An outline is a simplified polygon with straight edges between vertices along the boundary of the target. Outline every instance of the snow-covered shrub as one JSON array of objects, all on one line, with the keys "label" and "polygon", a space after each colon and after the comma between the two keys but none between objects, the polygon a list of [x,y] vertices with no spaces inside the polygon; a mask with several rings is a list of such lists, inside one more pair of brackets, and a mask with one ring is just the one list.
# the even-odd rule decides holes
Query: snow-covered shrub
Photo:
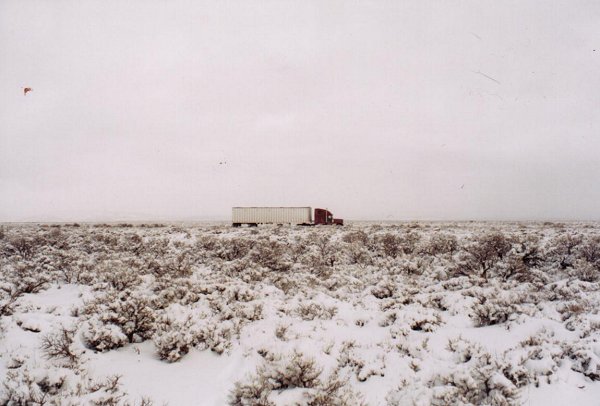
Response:
[{"label": "snow-covered shrub", "polygon": [[498,371],[495,366],[485,365],[477,365],[466,371],[462,370],[447,374],[438,376],[434,384],[433,404],[468,404],[479,405],[483,404],[492,405],[520,405],[519,391],[513,383]]},{"label": "snow-covered shrub", "polygon": [[286,295],[291,293],[293,294],[297,293],[297,290],[303,286],[306,287],[306,285],[299,285],[297,281],[293,277],[287,273],[276,273],[265,279],[274,286],[282,291]]},{"label": "snow-covered shrub", "polygon": [[290,355],[280,356],[273,364],[265,364],[258,369],[258,374],[268,378],[273,389],[304,388],[313,388],[320,384],[319,377],[322,371],[313,358],[306,357],[305,355],[297,351],[293,351]]},{"label": "snow-covered shrub", "polygon": [[259,303],[249,304],[242,303],[238,303],[233,306],[235,316],[243,321],[252,322],[260,320],[263,318],[263,305]]},{"label": "snow-covered shrub", "polygon": [[507,364],[504,359],[495,357],[484,351],[477,351],[470,360],[457,366],[450,371],[437,373],[430,379],[428,385],[432,390],[430,394],[430,404],[439,405],[461,404],[486,405],[520,405],[520,395],[518,387],[506,376],[502,372]]},{"label": "snow-covered shrub", "polygon": [[314,266],[323,265],[332,267],[340,261],[341,254],[342,250],[337,243],[333,241],[330,235],[326,234],[315,234],[317,233],[311,235],[310,240],[311,244],[316,248],[316,251],[312,258],[312,263],[308,265]]},{"label": "snow-covered shrub", "polygon": [[18,235],[9,237],[4,252],[6,256],[11,256],[13,255],[18,256],[25,260],[30,259],[40,250],[43,240],[36,235],[32,237],[28,236]]},{"label": "snow-covered shrub", "polygon": [[425,252],[431,255],[435,255],[452,254],[457,250],[458,246],[458,241],[455,235],[450,234],[446,233],[441,233],[439,232],[432,235],[427,243],[423,248]]},{"label": "snow-covered shrub", "polygon": [[96,270],[96,264],[92,261],[86,258],[77,251],[73,252],[67,251],[69,252],[63,252],[60,263],[57,268],[62,281],[69,284],[84,284],[89,285],[93,284],[96,280],[97,275]]},{"label": "snow-covered shrub", "polygon": [[272,388],[266,377],[259,375],[255,375],[248,378],[244,381],[239,381],[234,384],[234,389],[230,392],[228,402],[229,406],[275,406],[275,403],[268,398],[272,391]]},{"label": "snow-covered shrub", "polygon": [[44,233],[42,237],[41,237],[44,241],[44,245],[54,248],[58,250],[69,250],[70,246],[67,236],[67,234],[62,231],[61,225],[53,225],[48,232]]},{"label": "snow-covered shrub", "polygon": [[412,230],[406,232],[400,236],[400,245],[401,251],[405,254],[410,255],[416,252],[419,243],[422,239],[422,235],[418,232]]},{"label": "snow-covered shrub", "polygon": [[461,269],[457,268],[448,269],[451,278],[441,283],[443,289],[450,292],[457,291],[465,290],[471,288],[475,285],[476,281],[472,277],[464,275]]},{"label": "snow-covered shrub", "polygon": [[169,248],[170,240],[165,237],[155,237],[145,241],[144,240],[143,253],[141,253],[149,258],[155,259],[158,258],[163,258],[169,255],[170,251],[170,246]]},{"label": "snow-covered shrub", "polygon": [[338,374],[334,373],[328,379],[324,381],[312,391],[305,393],[305,400],[307,406],[367,406],[362,397],[362,396],[354,391],[348,381],[340,378]]},{"label": "snow-covered shrub", "polygon": [[485,301],[477,304],[472,307],[472,317],[476,326],[480,327],[498,324],[506,322],[511,314],[513,313],[511,304]]},{"label": "snow-covered shrub", "polygon": [[206,287],[186,278],[177,278],[173,279],[169,277],[162,277],[154,282],[151,287],[154,294],[153,303],[156,309],[163,309],[174,303],[178,303],[182,305],[189,305],[198,302],[202,294],[208,293],[202,290]]},{"label": "snow-covered shrub", "polygon": [[[265,362],[258,367],[254,375],[247,376],[245,380],[236,382],[234,388],[229,395],[229,405],[242,406],[258,405],[263,406],[272,406],[276,404],[268,397],[275,390],[282,390],[294,388],[315,388],[321,385],[320,377],[321,368],[317,366],[314,359],[306,357],[295,350],[291,355],[280,355],[266,354]],[[332,397],[340,388],[336,389],[332,386]],[[312,403],[317,406],[321,403]]]},{"label": "snow-covered shrub", "polygon": [[585,312],[589,305],[585,300],[577,299],[560,304],[556,309],[561,315],[564,322],[572,317],[580,315]]},{"label": "snow-covered shrub", "polygon": [[353,371],[356,377],[359,382],[364,382],[373,376],[384,376],[385,364],[383,355],[378,354],[374,355],[373,352],[358,347],[355,341],[345,341],[341,347],[337,359],[338,369],[348,368]]},{"label": "snow-covered shrub", "polygon": [[343,242],[350,244],[356,244],[363,247],[366,247],[370,245],[370,236],[365,231],[361,230],[356,230],[354,231],[350,231],[343,234],[341,238]]},{"label": "snow-covered shrub", "polygon": [[232,341],[234,337],[239,334],[240,325],[239,322],[229,321],[211,321],[198,328],[196,339],[199,344],[202,344],[212,351],[220,355],[232,347]]},{"label": "snow-covered shrub", "polygon": [[253,289],[247,285],[241,284],[237,284],[228,288],[222,293],[227,297],[229,302],[249,302],[257,299],[259,295],[258,295],[257,291]]},{"label": "snow-covered shrub", "polygon": [[255,243],[254,241],[249,239],[238,237],[232,238],[219,240],[219,244],[214,252],[215,256],[219,258],[227,261],[231,261],[244,258],[251,250]]},{"label": "snow-covered shrub", "polygon": [[414,359],[422,360],[429,356],[429,337],[427,337],[419,342],[413,342],[404,340],[400,340],[396,345],[396,350],[402,355],[406,357],[416,358]]},{"label": "snow-covered shrub", "polygon": [[442,323],[442,319],[438,311],[428,308],[415,309],[415,312],[404,312],[400,318],[395,322],[398,322],[402,325],[408,325],[412,331],[434,332]]},{"label": "snow-covered shrub", "polygon": [[154,302],[147,296],[137,291],[132,291],[126,290],[122,292],[111,292],[100,296],[85,305],[82,314],[88,316],[93,316],[100,322],[104,324],[117,326],[127,338],[128,342],[132,343],[137,340],[142,341],[151,337],[154,332],[154,322],[156,317],[154,309]]},{"label": "snow-covered shrub", "polygon": [[522,313],[520,304],[523,297],[516,294],[509,294],[496,290],[491,292],[483,292],[476,291],[476,301],[472,306],[470,315],[477,327],[499,324],[506,322],[511,315]]},{"label": "snow-covered shrub", "polygon": [[415,297],[414,301],[427,308],[435,310],[444,312],[449,310],[455,302],[446,294],[441,293],[439,294],[433,294]]},{"label": "snow-covered shrub", "polygon": [[337,360],[338,364],[338,368],[342,368],[349,365],[353,364],[352,358],[352,354],[354,350],[357,346],[356,340],[348,340],[343,342],[342,342]]},{"label": "snow-covered shrub", "polygon": [[540,238],[535,235],[526,235],[521,237],[517,237],[515,243],[515,252],[520,258],[523,264],[528,268],[540,267],[544,262],[544,253],[540,244]]},{"label": "snow-covered shrub", "polygon": [[17,291],[13,285],[9,283],[5,282],[0,282],[0,317],[12,315],[15,306],[18,299],[21,295],[21,292]]},{"label": "snow-covered shrub", "polygon": [[74,346],[75,329],[71,329],[61,326],[59,329],[43,336],[41,340],[41,346],[42,350],[46,355],[47,357],[64,361],[69,365],[74,366],[79,362],[79,358],[81,354]]},{"label": "snow-covered shrub", "polygon": [[397,234],[391,233],[386,233],[378,237],[378,241],[380,245],[381,249],[386,256],[390,257],[395,258],[402,253],[402,247],[400,246],[401,242],[401,238]]},{"label": "snow-covered shrub", "polygon": [[600,381],[600,356],[597,349],[596,351],[588,345],[584,345],[583,343],[576,343],[572,344],[564,344],[565,354],[572,362],[571,369],[582,374],[593,381]]},{"label": "snow-covered shrub", "polygon": [[504,280],[515,279],[523,282],[528,281],[532,281],[535,279],[535,275],[523,260],[522,256],[516,253],[512,252],[508,253],[503,261],[496,262],[488,272],[489,275],[497,276]]},{"label": "snow-covered shrub", "polygon": [[446,349],[453,354],[453,359],[456,364],[459,364],[469,362],[473,357],[476,354],[483,352],[483,348],[475,343],[469,341],[459,336],[460,337],[452,338],[448,339]]},{"label": "snow-covered shrub", "polygon": [[[121,405],[125,406],[134,404],[127,397],[125,392],[121,388],[120,377],[116,375],[97,380],[92,379],[84,372],[83,374],[62,368],[52,368],[34,367],[24,365],[18,368],[9,370],[6,374],[0,393],[0,404],[9,406],[18,405],[87,405],[96,406]],[[152,404],[146,399],[141,402],[146,405]]]},{"label": "snow-covered shrub", "polygon": [[560,342],[554,338],[554,333],[550,330],[542,329],[521,342],[517,347],[506,350],[505,355],[506,363],[502,370],[503,374],[511,380],[518,388],[534,382],[535,386],[539,386],[540,379],[544,379],[548,384],[552,383],[550,376],[556,373],[562,363],[564,356],[564,349]]},{"label": "snow-covered shrub", "polygon": [[[481,359],[488,363],[490,362],[497,367],[499,372],[513,384],[516,388],[520,388],[528,384],[537,375],[541,374],[548,375],[547,369],[541,372],[538,365],[531,365],[530,368],[536,370],[530,372],[527,367],[526,362],[535,357],[530,351],[519,349],[511,349],[508,358],[505,356],[490,359],[488,354],[482,346],[477,343],[466,340],[460,337],[449,339],[446,349],[453,354],[453,360],[456,365],[466,364],[469,368],[473,368],[473,364],[471,360],[475,359],[475,365],[481,364]],[[527,345],[524,341],[520,347],[524,349]],[[534,340],[542,336],[538,335],[530,339]]]},{"label": "snow-covered shrub", "polygon": [[[206,297],[209,307],[220,320],[226,320],[237,319],[240,321],[256,321],[262,319],[263,315],[263,306],[261,303],[241,301],[236,301],[235,293],[231,296],[232,292],[227,290],[221,291],[219,290]],[[253,296],[241,294],[243,295],[236,298],[246,300]]]},{"label": "snow-covered shrub", "polygon": [[83,235],[84,240],[80,246],[83,251],[88,254],[97,254],[101,253],[109,255],[116,253],[116,252],[121,253],[127,251],[127,247],[120,246],[118,233],[111,230],[103,229],[98,229]]},{"label": "snow-covered shrub", "polygon": [[97,318],[95,316],[83,323],[81,334],[84,343],[87,347],[97,351],[103,352],[106,351],[124,346],[128,341],[127,337],[118,326],[111,324],[106,324]]},{"label": "snow-covered shrub", "polygon": [[289,258],[292,263],[306,263],[306,256],[310,253],[309,243],[306,238],[296,236],[293,240],[289,242],[288,251]]},{"label": "snow-covered shrub", "polygon": [[589,263],[593,265],[600,270],[600,236],[595,235],[587,238],[583,244],[579,248],[579,253],[580,257],[584,259]]},{"label": "snow-covered shrub", "polygon": [[36,259],[27,261],[19,261],[13,266],[4,268],[2,273],[5,281],[10,282],[14,286],[13,290],[19,295],[27,293],[37,293],[47,288],[48,284],[53,279],[52,274],[53,268],[46,262],[47,258],[37,257]]},{"label": "snow-covered shrub", "polygon": [[138,234],[139,233],[133,233],[121,234],[119,239],[119,243],[120,247],[123,251],[131,252],[133,254],[137,256],[141,254],[144,250],[144,242],[143,237]]},{"label": "snow-covered shrub", "polygon": [[462,261],[464,266],[471,270],[480,272],[485,279],[487,276],[487,272],[491,269],[493,265],[504,258],[507,253],[511,250],[512,246],[507,237],[502,233],[498,231],[493,231],[480,235],[476,235],[472,241],[463,247]]},{"label": "snow-covered shrub", "polygon": [[280,242],[268,239],[260,239],[253,247],[249,255],[250,259],[255,263],[272,271],[281,272],[287,271],[292,268],[292,263],[287,260],[286,255],[286,246]]},{"label": "snow-covered shrub", "polygon": [[583,239],[582,235],[578,234],[566,233],[567,234],[562,234],[554,238],[550,243],[548,250],[548,259],[560,266],[561,269],[565,269],[572,266],[577,258],[577,247],[582,243]]},{"label": "snow-covered shrub", "polygon": [[420,276],[429,271],[431,267],[432,261],[431,257],[422,257],[406,256],[401,259],[398,263],[398,267],[401,273],[403,273],[407,275]]},{"label": "snow-covered shrub", "polygon": [[175,362],[182,358],[194,345],[198,343],[198,332],[194,330],[193,320],[190,318],[182,322],[175,321],[167,318],[162,320],[158,324],[153,340],[158,355],[160,359],[170,362]]},{"label": "snow-covered shrub", "polygon": [[276,327],[275,331],[275,335],[279,340],[284,341],[288,341],[287,333],[289,329],[290,325],[288,324],[280,324]]},{"label": "snow-covered shrub", "polygon": [[200,234],[196,238],[195,246],[195,250],[201,258],[210,257],[212,252],[216,250],[219,245],[219,239],[211,235]]},{"label": "snow-covered shrub", "polygon": [[127,289],[133,289],[142,282],[137,269],[132,269],[131,266],[120,260],[109,260],[103,262],[98,265],[95,271],[100,282],[96,287],[99,290],[104,290],[108,288],[119,291],[123,291]]},{"label": "snow-covered shrub", "polygon": [[397,290],[397,284],[393,280],[389,279],[383,279],[374,286],[371,290],[372,295],[379,299],[391,298]]},{"label": "snow-covered shrub", "polygon": [[597,282],[600,278],[600,261],[596,263],[591,263],[586,260],[576,260],[570,275],[577,279],[587,282]]},{"label": "snow-covered shrub", "polygon": [[57,400],[64,396],[63,392],[66,392],[66,386],[67,374],[62,373],[54,374],[39,369],[31,370],[24,368],[7,371],[3,384],[3,389],[0,393],[0,402],[4,405],[43,405],[47,403],[52,399]]},{"label": "snow-covered shrub", "polygon": [[184,248],[181,252],[171,253],[160,258],[156,258],[148,264],[148,268],[152,274],[158,277],[162,277],[169,276],[169,278],[183,278],[191,276],[193,271],[192,267],[193,263],[192,254],[185,249]]},{"label": "snow-covered shrub", "polygon": [[309,302],[307,303],[301,303],[297,306],[296,310],[296,314],[304,320],[309,321],[317,319],[321,319],[325,320],[332,319],[337,313],[337,307],[333,306],[328,307],[319,303],[315,302]]},{"label": "snow-covered shrub", "polygon": [[363,266],[368,265],[372,263],[372,259],[368,248],[360,243],[355,242],[347,244],[344,248],[344,252],[347,258],[349,264],[354,265],[354,264]]}]

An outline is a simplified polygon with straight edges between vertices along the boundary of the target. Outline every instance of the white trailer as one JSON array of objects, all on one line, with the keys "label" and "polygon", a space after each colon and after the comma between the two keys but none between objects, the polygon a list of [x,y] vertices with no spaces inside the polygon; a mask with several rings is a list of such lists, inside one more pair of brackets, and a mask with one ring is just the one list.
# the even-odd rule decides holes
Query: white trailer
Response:
[{"label": "white trailer", "polygon": [[255,226],[259,224],[295,224],[310,225],[313,223],[311,207],[232,207],[232,223],[234,227],[238,227],[244,224]]}]

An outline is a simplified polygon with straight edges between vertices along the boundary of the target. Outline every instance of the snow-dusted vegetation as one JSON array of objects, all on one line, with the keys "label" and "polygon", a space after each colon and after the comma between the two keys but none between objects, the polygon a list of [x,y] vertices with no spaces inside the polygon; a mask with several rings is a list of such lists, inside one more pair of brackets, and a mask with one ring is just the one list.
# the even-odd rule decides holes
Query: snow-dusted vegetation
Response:
[{"label": "snow-dusted vegetation", "polygon": [[234,229],[226,225],[165,226],[161,225],[4,225],[0,232],[0,404],[17,405],[61,404],[144,405],[168,403],[174,405],[325,405],[590,404],[600,399],[600,228],[595,224],[545,224],[433,223],[364,224],[341,227],[267,227]]}]

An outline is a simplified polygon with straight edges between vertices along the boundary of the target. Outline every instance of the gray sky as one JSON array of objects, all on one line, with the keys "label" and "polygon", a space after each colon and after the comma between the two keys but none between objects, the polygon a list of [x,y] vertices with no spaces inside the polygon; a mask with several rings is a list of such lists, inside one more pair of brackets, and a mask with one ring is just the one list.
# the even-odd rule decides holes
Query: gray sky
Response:
[{"label": "gray sky", "polygon": [[[0,221],[166,220],[229,219],[231,206],[255,205],[328,207],[336,216],[353,219],[600,219],[600,1],[295,1],[44,1],[2,0],[0,4]],[[25,85],[34,89],[24,97]]]}]

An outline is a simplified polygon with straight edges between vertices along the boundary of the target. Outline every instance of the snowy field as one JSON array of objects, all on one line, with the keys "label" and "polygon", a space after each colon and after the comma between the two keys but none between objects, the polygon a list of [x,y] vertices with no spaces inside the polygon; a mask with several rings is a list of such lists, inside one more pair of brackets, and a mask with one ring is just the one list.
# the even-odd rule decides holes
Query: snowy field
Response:
[{"label": "snowy field", "polygon": [[363,405],[567,405],[597,405],[600,398],[600,225],[593,223],[358,223],[343,227],[266,227],[234,229],[225,224],[163,225],[3,225],[0,236],[0,404],[13,405]]}]

